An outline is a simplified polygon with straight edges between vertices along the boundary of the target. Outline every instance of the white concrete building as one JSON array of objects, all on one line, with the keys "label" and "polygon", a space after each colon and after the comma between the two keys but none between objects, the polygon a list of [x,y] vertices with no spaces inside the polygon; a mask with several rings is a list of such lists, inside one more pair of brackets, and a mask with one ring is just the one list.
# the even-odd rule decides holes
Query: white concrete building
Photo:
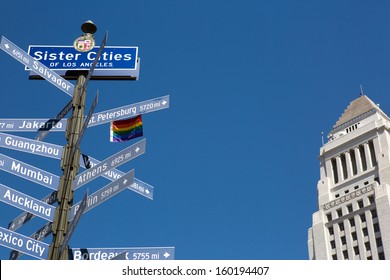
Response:
[{"label": "white concrete building", "polygon": [[314,260],[355,260],[359,259],[366,260],[390,259],[390,119],[380,108],[365,95],[361,95],[360,97],[351,102],[334,126],[328,137],[328,142],[321,147],[319,156],[320,164],[320,178],[317,185],[318,193],[318,211],[313,214],[313,223],[308,232],[308,241],[309,259]]}]

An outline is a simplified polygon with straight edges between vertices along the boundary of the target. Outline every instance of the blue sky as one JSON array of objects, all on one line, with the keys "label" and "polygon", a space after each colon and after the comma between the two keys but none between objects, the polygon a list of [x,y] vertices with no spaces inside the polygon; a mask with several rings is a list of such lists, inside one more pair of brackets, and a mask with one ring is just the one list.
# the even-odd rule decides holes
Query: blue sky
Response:
[{"label": "blue sky", "polygon": [[[70,242],[71,247],[93,248],[144,247],[175,247],[175,258],[182,260],[274,259],[278,260],[307,259],[307,231],[311,224],[311,214],[317,210],[316,186],[319,175],[318,153],[321,146],[321,131],[326,136],[349,103],[359,96],[361,84],[365,93],[386,112],[390,113],[390,40],[388,12],[390,5],[387,1],[271,1],[191,1],[187,0],[98,2],[88,0],[58,3],[51,1],[36,1],[24,3],[3,2],[0,12],[0,34],[26,51],[29,45],[71,45],[76,37],[82,35],[79,25],[90,19],[97,25],[96,42],[100,42],[108,30],[108,46],[138,46],[141,61],[139,81],[91,81],[88,86],[87,109],[91,105],[95,92],[99,90],[99,102],[95,111],[99,112],[163,96],[170,95],[170,108],[143,115],[144,133],[147,142],[145,154],[119,167],[123,173],[135,168],[135,177],[154,187],[154,199],[150,200],[129,190],[123,192],[83,215]],[[0,57],[0,73],[1,89],[0,118],[52,118],[69,100],[69,96],[45,81],[28,80],[28,74],[20,63],[1,50]],[[82,152],[102,160],[136,142],[109,143],[109,124],[88,128],[81,144]],[[0,183],[37,198],[45,197],[51,190],[0,170]],[[61,176],[60,161],[1,148],[0,153]],[[5,227],[22,211],[1,202],[0,207],[0,226]],[[100,177],[75,192],[75,202],[79,201],[87,189],[92,193],[110,182]],[[28,236],[46,223],[37,217],[17,231]],[[65,146],[64,132],[53,132],[44,141]],[[0,259],[8,259],[10,250],[0,246]],[[34,139],[35,133],[15,133],[20,136]],[[43,241],[51,243],[51,236]]]}]

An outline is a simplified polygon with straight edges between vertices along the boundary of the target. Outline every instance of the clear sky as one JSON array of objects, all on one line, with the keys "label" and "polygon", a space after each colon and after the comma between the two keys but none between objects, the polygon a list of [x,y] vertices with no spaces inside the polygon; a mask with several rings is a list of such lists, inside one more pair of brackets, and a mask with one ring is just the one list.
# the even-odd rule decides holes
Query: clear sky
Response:
[{"label": "clear sky", "polygon": [[[128,189],[83,215],[69,244],[73,248],[175,247],[175,258],[181,260],[226,259],[307,259],[307,232],[312,222],[312,213],[317,210],[317,182],[319,178],[318,156],[321,145],[321,131],[326,136],[349,103],[359,96],[361,84],[365,94],[390,114],[390,22],[388,1],[259,1],[253,0],[233,1],[177,0],[155,1],[38,1],[2,2],[0,12],[0,34],[24,50],[30,45],[72,45],[74,39],[83,34],[79,26],[90,18],[98,27],[95,37],[98,44],[108,30],[108,46],[138,46],[141,61],[139,81],[91,81],[88,86],[87,105],[89,109],[97,89],[101,93],[95,113],[163,96],[170,95],[170,108],[143,115],[147,153],[117,168],[125,173],[134,168],[136,178],[154,186],[154,199],[150,200]],[[46,81],[29,80],[22,64],[0,50],[0,77],[1,87],[0,118],[52,118],[71,98]],[[81,151],[101,161],[136,142],[109,143],[109,123],[87,129],[81,145]],[[0,147],[0,153],[61,176],[60,161]],[[50,193],[49,189],[0,170],[0,183],[39,199]],[[4,227],[23,211],[0,202],[0,226]],[[80,201],[87,188],[91,194],[110,182],[101,177],[75,191],[75,202]],[[17,231],[27,237],[46,223],[42,218],[36,218]],[[51,132],[45,141],[63,146],[66,142],[63,132]],[[10,250],[0,246],[0,259],[8,259]],[[36,133],[11,133],[33,139]],[[50,244],[52,238],[48,237],[43,242]]]}]

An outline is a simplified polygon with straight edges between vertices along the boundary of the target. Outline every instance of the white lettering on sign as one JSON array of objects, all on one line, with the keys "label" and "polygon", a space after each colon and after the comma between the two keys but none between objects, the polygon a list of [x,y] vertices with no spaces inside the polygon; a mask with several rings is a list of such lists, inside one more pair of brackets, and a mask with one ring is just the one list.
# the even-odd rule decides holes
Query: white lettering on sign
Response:
[{"label": "white lettering on sign", "polygon": [[79,177],[77,181],[77,185],[79,185],[87,180],[88,180],[98,175],[98,176],[107,169],[107,163],[106,163],[96,168],[91,171],[86,170],[85,173],[80,176]]},{"label": "white lettering on sign", "polygon": [[25,142],[21,140],[16,140],[9,136],[7,136],[4,142],[7,146],[21,148],[27,150],[28,150],[32,153],[38,152],[41,153],[45,153],[49,155],[59,156],[60,153],[59,150],[51,147],[48,147],[44,144],[37,144],[33,143]]},{"label": "white lettering on sign", "polygon": [[[78,61],[82,53],[66,53],[62,51],[58,53],[54,52],[42,51],[36,51],[31,54],[38,61],[42,60],[49,61]],[[133,59],[131,53],[119,54],[111,51],[109,52],[103,52],[100,57],[98,61],[130,61]],[[87,59],[91,61],[95,59],[97,52],[93,51],[89,51],[87,55]]]},{"label": "white lettering on sign", "polygon": [[24,129],[35,129],[37,130],[42,128],[47,130],[53,128],[53,127],[61,129],[62,127],[62,123],[55,120],[50,120],[46,122],[30,121],[23,121],[22,125],[21,125],[17,128]]},{"label": "white lettering on sign", "polygon": [[34,171],[25,167],[21,166],[20,162],[16,164],[14,161],[12,161],[11,170],[23,175],[24,175],[38,181],[44,182],[45,184],[52,185],[53,180],[53,176],[50,176],[44,175],[39,171]]},{"label": "white lettering on sign", "polygon": [[117,111],[104,113],[98,113],[93,115],[89,123],[89,124],[93,124],[96,122],[100,122],[105,121],[109,122],[111,120],[115,120],[123,116],[127,116],[130,117],[135,115],[137,111],[137,108],[135,107],[129,107],[131,108],[121,109]]},{"label": "white lettering on sign", "polygon": [[63,89],[67,91],[71,90],[70,89],[70,86],[68,82],[62,78],[60,76],[59,78],[52,74],[55,73],[46,68],[41,66],[37,61],[33,61],[32,66],[32,68],[39,72],[41,76],[48,80],[50,80],[54,83],[56,84]]},{"label": "white lettering on sign", "polygon": [[119,252],[108,252],[110,253],[99,251],[101,250],[94,252],[82,252],[81,250],[78,250],[74,251],[74,260],[107,260],[111,259],[119,254]]},{"label": "white lettering on sign", "polygon": [[43,215],[49,218],[51,217],[51,212],[52,208],[49,207],[47,208],[42,205],[39,205],[32,200],[27,197],[23,197],[13,193],[12,194],[10,190],[7,190],[3,197],[3,199],[7,199],[9,201],[24,207],[30,209]]},{"label": "white lettering on sign", "polygon": [[0,227],[0,244],[10,248],[19,250],[24,252],[33,256],[38,256],[42,258],[48,254],[43,255],[48,247],[45,243],[33,240],[22,235],[12,232]]}]

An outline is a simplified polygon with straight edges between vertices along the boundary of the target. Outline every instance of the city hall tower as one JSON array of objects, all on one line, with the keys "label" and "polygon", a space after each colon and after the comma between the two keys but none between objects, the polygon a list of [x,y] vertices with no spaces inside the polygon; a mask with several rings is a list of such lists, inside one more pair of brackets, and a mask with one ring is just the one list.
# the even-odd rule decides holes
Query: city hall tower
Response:
[{"label": "city hall tower", "polygon": [[390,259],[390,119],[375,103],[363,94],[358,98],[352,101],[338,120],[329,134],[327,143],[324,143],[320,150],[319,158],[320,164],[320,178],[317,185],[318,195],[318,211],[312,215],[312,226],[308,232],[308,243],[309,259],[314,260],[375,260]]}]

